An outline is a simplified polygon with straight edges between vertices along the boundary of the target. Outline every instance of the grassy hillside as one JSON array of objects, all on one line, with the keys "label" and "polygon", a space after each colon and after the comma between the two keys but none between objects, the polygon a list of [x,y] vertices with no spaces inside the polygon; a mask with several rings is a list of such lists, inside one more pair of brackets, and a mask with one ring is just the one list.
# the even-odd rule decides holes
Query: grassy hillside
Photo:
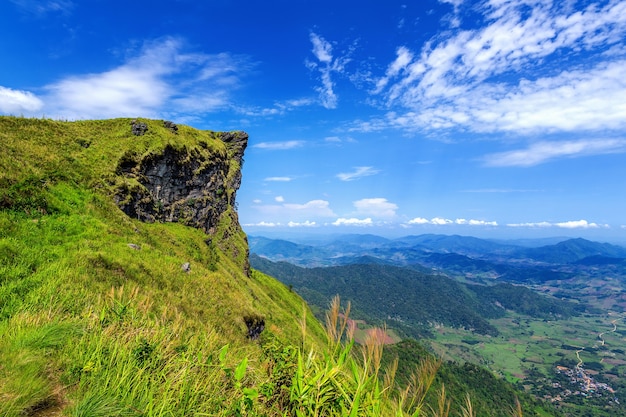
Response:
[{"label": "grassy hillside", "polygon": [[[263,338],[282,344],[299,345],[302,300],[278,282],[260,273],[245,274],[247,243],[236,219],[232,199],[212,235],[180,223],[145,223],[130,218],[119,209],[113,199],[122,184],[132,181],[119,174],[120,161],[161,153],[167,146],[205,155],[205,159],[228,158],[229,148],[214,132],[198,131],[181,125],[177,135],[163,127],[163,121],[145,121],[150,129],[144,136],[133,136],[129,119],[71,122],[2,117],[0,121],[0,368],[0,416],[34,415],[44,410],[75,415],[125,415],[134,409],[145,410],[139,415],[163,415],[166,410],[176,409],[175,415],[189,415],[198,410],[227,409],[233,405],[232,391],[224,391],[220,365],[226,368],[249,357],[249,374],[244,378],[261,382],[269,378],[263,367],[263,344],[249,340],[247,323],[264,320]],[[321,326],[310,315],[307,323],[309,338],[316,345],[323,339]],[[223,170],[224,181],[240,167],[227,165]],[[231,346],[223,364],[217,359],[221,348]],[[189,272],[181,268],[189,262]],[[165,383],[168,389],[156,389]],[[234,195],[235,189],[223,190]]]}]

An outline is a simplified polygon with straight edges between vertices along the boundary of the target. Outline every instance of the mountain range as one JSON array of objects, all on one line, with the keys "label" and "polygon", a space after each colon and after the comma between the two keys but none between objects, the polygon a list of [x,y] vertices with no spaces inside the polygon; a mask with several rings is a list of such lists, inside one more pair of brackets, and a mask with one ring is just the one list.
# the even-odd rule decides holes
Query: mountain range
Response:
[{"label": "mountain range", "polygon": [[488,240],[465,236],[428,234],[391,239],[370,235],[347,235],[325,240],[320,239],[297,242],[254,236],[248,237],[251,252],[273,261],[285,261],[302,267],[335,266],[362,263],[375,263],[414,268],[420,270],[427,268],[444,271],[449,274],[470,278],[474,281],[486,283],[495,279],[523,283],[538,283],[546,281],[569,278],[575,273],[581,273],[598,263],[622,267],[626,258],[626,248],[608,243],[595,242],[579,238],[561,240],[556,243],[541,246],[546,240],[525,240],[522,245],[512,241],[508,242]]}]

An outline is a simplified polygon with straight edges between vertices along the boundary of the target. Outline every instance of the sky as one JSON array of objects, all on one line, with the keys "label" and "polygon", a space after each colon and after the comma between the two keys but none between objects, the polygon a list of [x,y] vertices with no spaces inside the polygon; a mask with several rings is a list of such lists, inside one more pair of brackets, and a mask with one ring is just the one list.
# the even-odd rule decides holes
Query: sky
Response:
[{"label": "sky", "polygon": [[366,233],[395,236],[435,233],[505,238],[559,236],[576,236],[626,242],[626,1],[525,0],[313,1],[84,0],[3,0],[0,4],[0,114],[65,120],[137,117],[164,119],[208,130],[245,130],[250,137],[243,167],[243,183],[237,195],[239,217],[245,231],[254,235],[313,233]]}]

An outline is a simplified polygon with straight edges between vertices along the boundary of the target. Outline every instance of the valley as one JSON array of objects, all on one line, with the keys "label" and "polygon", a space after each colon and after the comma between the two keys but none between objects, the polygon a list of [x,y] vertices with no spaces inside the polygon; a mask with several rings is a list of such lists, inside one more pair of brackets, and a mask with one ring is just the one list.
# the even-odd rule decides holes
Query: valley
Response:
[{"label": "valley", "polygon": [[[626,412],[626,328],[623,324],[626,316],[626,250],[617,246],[576,239],[562,241],[541,247],[526,247],[462,237],[428,235],[390,241],[382,238],[345,236],[334,242],[299,244],[251,237],[251,264],[291,286],[311,304],[323,309],[326,297],[335,292],[351,302],[358,317],[374,325],[383,325],[403,337],[415,338],[430,351],[447,361],[481,365],[538,399],[551,404],[568,416],[610,416]],[[407,299],[417,315],[430,318],[421,323],[398,307]],[[444,304],[436,298],[438,294],[456,294]],[[426,293],[424,298],[414,296],[412,289],[419,282],[419,293]],[[454,308],[455,298],[460,301],[459,309]],[[470,294],[468,298],[457,299],[461,294]],[[462,310],[461,306],[471,306],[470,310]],[[468,321],[459,320],[465,313]],[[428,288],[436,288],[430,295]]]}]

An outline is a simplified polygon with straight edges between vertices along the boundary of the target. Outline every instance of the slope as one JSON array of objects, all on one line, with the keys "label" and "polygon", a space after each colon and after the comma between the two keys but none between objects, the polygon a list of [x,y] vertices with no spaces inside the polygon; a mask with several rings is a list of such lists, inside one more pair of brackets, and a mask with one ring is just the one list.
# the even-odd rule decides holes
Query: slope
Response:
[{"label": "slope", "polygon": [[[199,131],[183,126],[174,131],[161,121],[141,120],[131,125],[130,119],[69,122],[2,117],[0,124],[0,280],[0,415],[137,415],[136,409],[147,415],[187,415],[199,412],[224,412],[241,406],[242,395],[233,381],[229,387],[226,371],[246,358],[258,358],[248,364],[245,380],[261,382],[270,380],[263,363],[264,345],[252,340],[260,335],[271,343],[299,345],[301,330],[296,318],[302,316],[303,301],[278,282],[248,268],[246,237],[240,228],[234,206],[247,134]],[[321,326],[311,316],[307,320],[308,336],[313,345],[323,340]],[[134,136],[132,127],[143,123],[148,130],[142,136]]]}]

